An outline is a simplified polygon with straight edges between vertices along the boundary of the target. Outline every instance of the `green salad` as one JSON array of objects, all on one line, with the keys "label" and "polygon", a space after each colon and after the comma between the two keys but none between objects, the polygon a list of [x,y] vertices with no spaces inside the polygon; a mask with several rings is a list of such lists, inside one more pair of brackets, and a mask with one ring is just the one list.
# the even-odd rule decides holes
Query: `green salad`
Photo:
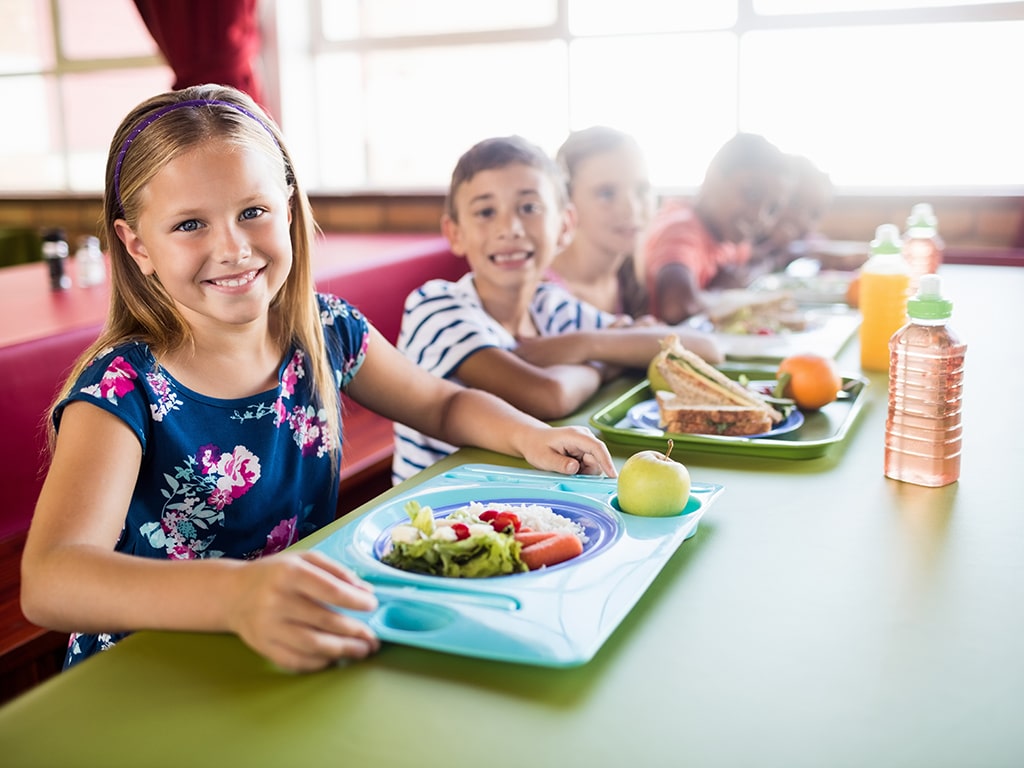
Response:
[{"label": "green salad", "polygon": [[513,531],[497,530],[492,523],[484,522],[473,516],[454,514],[446,518],[435,519],[431,508],[411,499],[404,507],[410,519],[410,523],[396,525],[392,530],[390,547],[381,559],[384,563],[406,571],[447,577],[478,578],[525,572],[528,568],[520,558],[521,545],[516,539]]}]

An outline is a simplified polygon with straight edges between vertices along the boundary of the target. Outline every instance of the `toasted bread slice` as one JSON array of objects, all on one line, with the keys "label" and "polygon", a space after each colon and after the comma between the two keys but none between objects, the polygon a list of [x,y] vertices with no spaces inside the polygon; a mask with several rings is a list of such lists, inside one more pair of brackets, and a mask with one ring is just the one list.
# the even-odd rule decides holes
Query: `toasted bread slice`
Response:
[{"label": "toasted bread slice", "polygon": [[739,436],[755,435],[767,432],[772,428],[773,422],[764,410],[741,405],[696,405],[685,402],[677,395],[671,392],[660,391],[656,393],[660,419],[660,426],[667,432],[679,434],[701,434]]}]

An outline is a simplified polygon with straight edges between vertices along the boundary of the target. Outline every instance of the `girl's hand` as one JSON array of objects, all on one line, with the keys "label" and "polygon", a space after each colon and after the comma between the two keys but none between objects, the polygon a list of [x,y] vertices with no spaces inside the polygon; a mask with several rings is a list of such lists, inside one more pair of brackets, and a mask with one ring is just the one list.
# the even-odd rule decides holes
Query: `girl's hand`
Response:
[{"label": "girl's hand", "polygon": [[616,470],[606,445],[584,427],[577,426],[537,428],[528,434],[526,443],[521,447],[521,452],[525,460],[537,469],[568,474],[582,474],[616,476]]},{"label": "girl's hand", "polygon": [[282,553],[242,564],[238,572],[239,590],[229,608],[228,623],[247,645],[282,668],[298,672],[319,670],[342,658],[363,658],[379,650],[380,641],[363,622],[334,610],[333,606],[368,612],[378,606],[371,588],[346,568],[319,552],[300,551]]}]

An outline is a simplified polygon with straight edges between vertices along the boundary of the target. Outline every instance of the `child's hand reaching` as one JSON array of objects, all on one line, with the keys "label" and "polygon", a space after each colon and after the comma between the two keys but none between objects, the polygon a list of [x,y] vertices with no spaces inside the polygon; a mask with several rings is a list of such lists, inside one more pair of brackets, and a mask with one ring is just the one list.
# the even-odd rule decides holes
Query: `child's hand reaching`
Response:
[{"label": "child's hand reaching", "polygon": [[364,658],[379,649],[380,641],[365,624],[332,608],[336,606],[357,611],[371,611],[378,605],[371,589],[348,569],[319,552],[300,551],[277,554],[242,564],[237,573],[239,590],[229,607],[228,624],[247,645],[282,668],[299,672],[319,670],[342,658]]},{"label": "child's hand reaching", "polygon": [[521,452],[525,460],[537,469],[568,474],[587,474],[594,475],[603,474],[613,478],[617,473],[606,445],[584,427],[576,426],[539,428],[528,433],[526,442],[521,447]]}]

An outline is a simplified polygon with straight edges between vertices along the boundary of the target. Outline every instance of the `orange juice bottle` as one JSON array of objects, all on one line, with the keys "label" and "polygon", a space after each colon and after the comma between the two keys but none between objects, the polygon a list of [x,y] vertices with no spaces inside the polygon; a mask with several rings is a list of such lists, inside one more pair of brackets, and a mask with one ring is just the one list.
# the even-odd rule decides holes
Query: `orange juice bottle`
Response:
[{"label": "orange juice bottle", "polygon": [[890,360],[889,353],[889,341],[893,334],[905,324],[910,275],[902,250],[899,228],[892,224],[882,224],[876,230],[875,238],[871,243],[871,256],[862,268],[859,283],[859,306],[863,317],[859,332],[862,370],[888,372]]}]

